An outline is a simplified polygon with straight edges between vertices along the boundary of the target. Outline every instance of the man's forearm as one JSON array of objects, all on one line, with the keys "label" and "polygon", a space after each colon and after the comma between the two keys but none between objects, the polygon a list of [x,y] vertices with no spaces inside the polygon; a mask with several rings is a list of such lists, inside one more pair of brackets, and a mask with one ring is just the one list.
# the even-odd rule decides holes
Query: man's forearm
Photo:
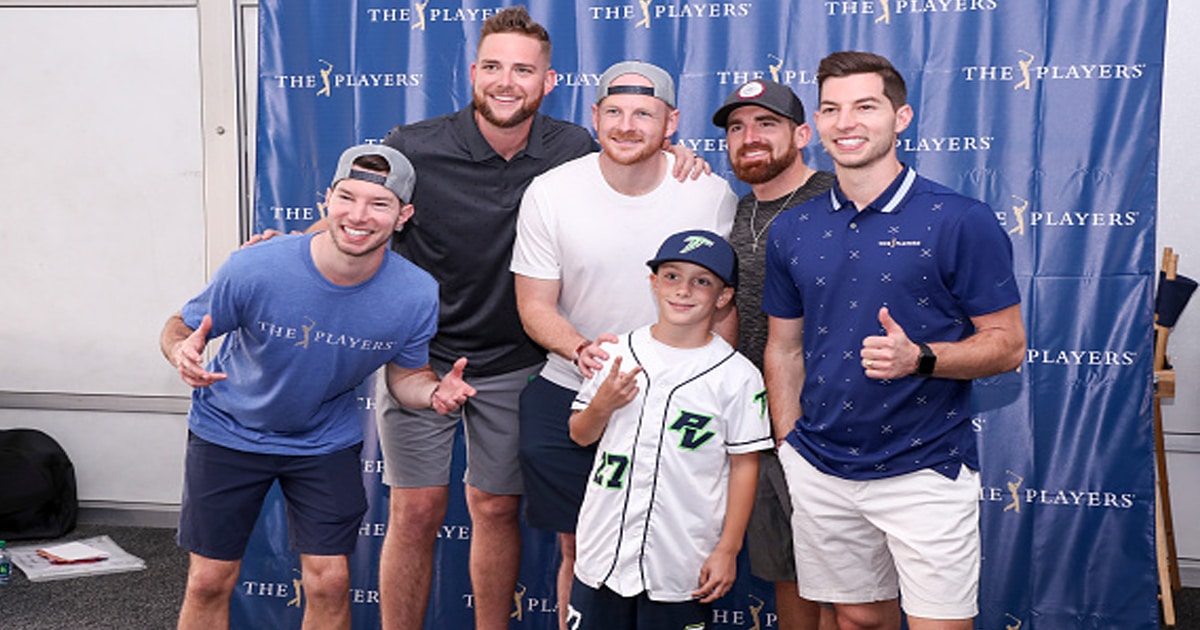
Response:
[{"label": "man's forearm", "polygon": [[160,336],[160,350],[169,363],[176,367],[173,357],[175,347],[181,342],[192,334],[194,330],[186,325],[180,313],[175,313],[165,323]]},{"label": "man's forearm", "polygon": [[390,362],[386,369],[387,382],[389,392],[398,403],[410,409],[426,409],[431,407],[433,394],[439,384],[440,380],[435,372],[428,366],[417,369],[408,369],[402,368]]}]

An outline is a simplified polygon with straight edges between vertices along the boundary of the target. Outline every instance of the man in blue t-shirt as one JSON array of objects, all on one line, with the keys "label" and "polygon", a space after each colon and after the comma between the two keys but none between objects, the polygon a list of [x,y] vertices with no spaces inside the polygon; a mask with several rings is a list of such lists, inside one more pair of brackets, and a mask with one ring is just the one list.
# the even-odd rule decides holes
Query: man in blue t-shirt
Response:
[{"label": "man in blue t-shirt", "polygon": [[[402,153],[383,145],[359,145],[343,152],[327,196],[327,230],[316,234],[287,236],[233,253],[204,290],[167,321],[161,336],[161,351],[193,390],[178,543],[190,552],[190,568],[179,628],[228,627],[229,599],[240,571],[240,561],[268,489],[278,480],[287,505],[290,547],[299,553],[306,597],[304,627],[350,628],[348,553],[354,550],[359,524],[367,506],[358,460],[363,438],[355,388],[385,364],[388,391],[402,404],[449,414],[476,392],[463,379],[464,357],[440,380],[429,365],[429,341],[437,328],[438,286],[430,275],[388,249],[389,238],[412,214],[413,167]],[[209,338],[226,335],[213,361],[204,367],[201,356]]]},{"label": "man in blue t-shirt", "polygon": [[977,609],[980,550],[978,523],[978,462],[969,411],[971,380],[1016,369],[1024,356],[1025,337],[1009,241],[988,206],[921,177],[898,160],[894,143],[913,118],[903,79],[886,58],[863,52],[838,52],[823,59],[818,69],[819,105],[814,119],[821,141],[834,162],[837,180],[833,190],[777,216],[768,233],[763,308],[770,318],[764,365],[770,410],[777,434],[787,439],[778,449],[794,505],[793,523],[798,589],[804,598],[835,603],[839,622],[857,627],[900,628],[899,595],[911,629],[970,630]]}]

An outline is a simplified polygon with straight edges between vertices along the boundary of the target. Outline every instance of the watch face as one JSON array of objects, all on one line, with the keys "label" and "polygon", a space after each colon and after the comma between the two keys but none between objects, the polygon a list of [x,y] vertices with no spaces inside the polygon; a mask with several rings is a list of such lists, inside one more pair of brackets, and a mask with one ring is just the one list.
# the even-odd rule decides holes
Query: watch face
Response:
[{"label": "watch face", "polygon": [[937,358],[929,346],[923,343],[918,342],[920,353],[917,368],[917,374],[923,376],[928,376],[932,375],[935,368]]}]

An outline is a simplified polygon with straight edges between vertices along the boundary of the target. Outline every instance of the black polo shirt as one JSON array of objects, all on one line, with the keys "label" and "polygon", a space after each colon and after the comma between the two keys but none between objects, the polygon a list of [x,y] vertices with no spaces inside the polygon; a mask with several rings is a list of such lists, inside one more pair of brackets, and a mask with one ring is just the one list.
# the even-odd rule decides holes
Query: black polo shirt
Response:
[{"label": "black polo shirt", "polygon": [[383,142],[407,155],[418,175],[413,195],[414,215],[392,242],[395,250],[430,273],[440,284],[439,329],[430,346],[433,359],[450,362],[461,356],[468,357],[467,375],[488,376],[532,366],[545,359],[545,352],[525,335],[517,313],[512,274],[509,268],[518,212],[524,191],[533,178],[565,162],[598,150],[590,132],[574,124],[535,113],[527,146],[508,161],[496,153],[477,128],[473,105],[457,112],[392,129]]}]

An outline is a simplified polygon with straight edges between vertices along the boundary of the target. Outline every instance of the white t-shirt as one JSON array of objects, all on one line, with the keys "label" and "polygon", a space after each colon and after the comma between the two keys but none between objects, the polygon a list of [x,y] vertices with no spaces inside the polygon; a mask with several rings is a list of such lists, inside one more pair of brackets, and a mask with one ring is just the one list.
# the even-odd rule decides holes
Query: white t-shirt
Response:
[{"label": "white t-shirt", "polygon": [[[681,183],[670,174],[675,158],[667,153],[668,172],[659,187],[641,196],[627,196],[614,191],[603,178],[596,152],[566,163],[535,178],[524,193],[519,215],[510,271],[531,278],[561,281],[558,310],[584,336],[593,340],[602,333],[622,333],[654,322],[658,317],[648,278],[650,271],[646,264],[668,236],[687,229],[706,229],[728,237],[738,202],[727,182],[712,174]],[[560,386],[578,391],[583,379],[571,361],[551,352],[541,376]]]},{"label": "white t-shirt", "polygon": [[715,549],[723,529],[728,493],[729,455],[765,450],[772,446],[762,377],[757,368],[716,334],[708,345],[692,349],[673,348],[653,339],[648,326],[623,336],[618,344],[606,346],[611,357],[600,372],[586,382],[571,408],[584,409],[610,371],[613,358],[622,356],[622,372],[639,365],[637,398],[613,413],[598,444],[597,453],[578,520],[575,576],[592,588],[606,587],[627,598],[645,591],[651,600],[668,602],[687,601],[698,586],[701,567]]}]

